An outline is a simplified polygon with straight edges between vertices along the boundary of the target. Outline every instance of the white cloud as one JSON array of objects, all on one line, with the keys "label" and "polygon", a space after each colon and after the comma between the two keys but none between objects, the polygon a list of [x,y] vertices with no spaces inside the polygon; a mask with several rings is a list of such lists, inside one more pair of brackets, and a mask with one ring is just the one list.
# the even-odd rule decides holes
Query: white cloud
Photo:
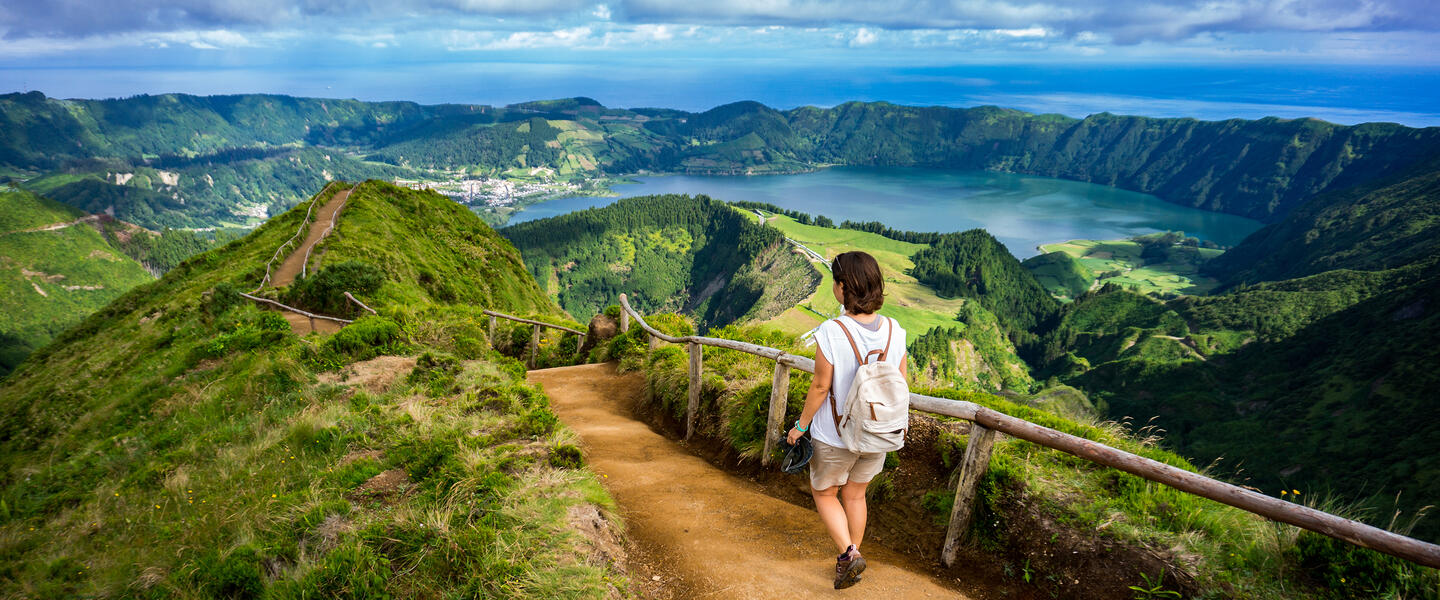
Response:
[{"label": "white cloud", "polygon": [[549,31],[523,31],[513,32],[506,35],[488,31],[450,31],[445,34],[444,43],[447,49],[452,51],[505,50],[539,48],[574,47],[592,40],[590,27],[576,27]]},{"label": "white cloud", "polygon": [[854,36],[850,42],[850,47],[856,47],[872,45],[877,41],[877,35],[867,28],[862,27],[855,31]]},{"label": "white cloud", "polygon": [[605,4],[598,4],[591,13],[595,18],[602,20],[610,20],[612,13],[610,8]]},{"label": "white cloud", "polygon": [[994,31],[1001,35],[1016,38],[1043,37],[1047,35],[1046,29],[1042,27],[1031,27],[1023,29],[998,29]]}]

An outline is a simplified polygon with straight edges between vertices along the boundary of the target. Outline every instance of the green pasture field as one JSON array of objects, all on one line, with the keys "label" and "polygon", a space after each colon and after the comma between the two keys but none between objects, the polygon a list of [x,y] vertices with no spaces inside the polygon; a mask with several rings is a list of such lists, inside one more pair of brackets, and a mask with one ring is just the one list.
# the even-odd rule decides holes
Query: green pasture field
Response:
[{"label": "green pasture field", "polygon": [[[880,314],[893,317],[914,337],[938,326],[952,326],[965,299],[942,299],[934,291],[906,273],[914,265],[909,257],[927,246],[890,239],[877,234],[855,230],[830,228],[801,224],[786,215],[768,215],[765,222],[828,259],[846,251],[863,250],[876,258],[886,282],[886,303]],[[763,323],[789,333],[803,333],[817,326],[825,319],[839,314],[839,304],[832,295],[833,281],[827,268],[816,264],[823,278],[811,296],[798,305]],[[746,213],[758,221],[754,211],[746,209]]]},{"label": "green pasture field", "polygon": [[[1179,294],[1202,295],[1214,289],[1219,283],[1214,279],[1200,275],[1195,265],[1175,262],[1166,262],[1147,264],[1140,258],[1141,244],[1127,240],[1071,240],[1066,242],[1039,246],[1043,253],[1062,251],[1074,258],[1097,275],[1097,281],[1102,283],[1111,282],[1148,294]],[[1207,260],[1220,255],[1224,251],[1217,249],[1200,248],[1199,253]],[[1118,272],[1115,276],[1103,277],[1105,273]],[[1042,284],[1055,291],[1047,282],[1042,280]]]}]

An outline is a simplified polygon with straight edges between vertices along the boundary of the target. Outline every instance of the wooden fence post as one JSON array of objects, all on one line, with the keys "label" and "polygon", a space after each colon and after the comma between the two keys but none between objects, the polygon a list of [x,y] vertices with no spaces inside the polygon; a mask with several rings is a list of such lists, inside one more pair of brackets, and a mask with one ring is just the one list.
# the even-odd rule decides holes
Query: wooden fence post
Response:
[{"label": "wooden fence post", "polygon": [[773,452],[784,434],[784,422],[786,410],[788,406],[788,391],[790,372],[790,367],[783,362],[777,361],[775,367],[772,383],[764,449],[761,459],[762,466],[769,466]]},{"label": "wooden fence post", "polygon": [[[688,403],[686,417],[686,440],[690,439],[694,432],[696,417],[699,407],[701,384],[703,345],[693,342],[688,344],[689,356],[689,378]],[[652,336],[652,340],[657,339]]]},{"label": "wooden fence post", "polygon": [[495,347],[496,343],[495,336],[496,336],[497,320],[495,316],[491,315],[489,318],[489,341],[492,347]]},{"label": "wooden fence post", "polygon": [[577,345],[577,356],[580,356],[586,339],[586,334],[578,334]]},{"label": "wooden fence post", "polygon": [[540,341],[541,327],[538,323],[533,326],[531,345],[531,353],[528,367],[534,369],[537,360]]},{"label": "wooden fence post", "polygon": [[[630,317],[629,312],[622,307],[620,314],[620,320],[619,329],[621,333],[628,332],[630,325]],[[621,294],[620,297],[623,301],[626,297],[625,294]]]},{"label": "wooden fence post", "polygon": [[960,544],[973,518],[979,482],[988,467],[996,434],[993,430],[976,423],[972,426],[962,464],[959,478],[956,488],[953,506],[942,552],[942,563],[947,567],[952,566],[958,554]]}]

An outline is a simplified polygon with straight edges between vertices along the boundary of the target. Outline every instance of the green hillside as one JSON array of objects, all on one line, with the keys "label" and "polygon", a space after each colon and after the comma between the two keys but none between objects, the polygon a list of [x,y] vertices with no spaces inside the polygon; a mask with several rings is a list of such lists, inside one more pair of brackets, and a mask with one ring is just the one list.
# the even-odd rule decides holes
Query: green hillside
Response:
[{"label": "green hillside", "polygon": [[523,223],[501,230],[520,249],[535,280],[544,285],[573,316],[584,320],[617,302],[619,294],[627,293],[642,310],[685,312],[709,327],[745,320],[763,320],[784,311],[811,293],[820,276],[805,260],[795,255],[776,229],[758,226],[728,204],[705,197],[666,195],[623,199],[609,206]]},{"label": "green hillside", "polygon": [[1400,266],[1440,254],[1440,172],[1434,162],[1427,168],[1418,169],[1415,173],[1316,197],[1280,222],[1263,228],[1204,268],[1231,284],[1296,278],[1336,269],[1375,271]]},{"label": "green hillside", "polygon": [[[1164,303],[1110,286],[1080,297],[1063,310],[1058,325],[1030,350],[1042,366],[1038,376],[1055,376],[1086,391],[1113,419],[1127,417],[1162,428],[1166,445],[1201,462],[1223,459],[1222,471],[1238,473],[1262,490],[1298,488],[1313,493],[1328,493],[1363,506],[1378,519],[1398,510],[1409,520],[1440,491],[1440,464],[1430,458],[1440,441],[1440,414],[1432,401],[1440,386],[1430,365],[1440,364],[1435,296],[1440,287],[1440,262],[1433,260],[1382,272],[1334,271],[1302,279],[1262,284],[1218,296],[1181,298]],[[1440,526],[1432,520],[1420,520],[1414,534],[1432,540],[1440,536]]]},{"label": "green hillside", "polygon": [[973,391],[996,392],[1002,390],[1027,394],[1037,387],[1032,378],[1029,365],[1018,357],[1015,348],[994,315],[973,302],[966,302],[955,316],[956,326],[935,328],[912,338],[908,348],[910,359],[917,368],[913,380],[928,387],[953,387]]},{"label": "green hillside", "polygon": [[1084,264],[1067,252],[1055,250],[1022,261],[1022,265],[1026,267],[1047,290],[1058,297],[1072,298],[1088,291],[1096,278],[1096,274]]},{"label": "green hillside", "polygon": [[984,308],[998,317],[1008,332],[1031,330],[1045,322],[1058,310],[1059,304],[1002,244],[987,232],[977,229],[955,234],[945,234],[929,248],[917,252],[912,258],[915,264],[910,274],[922,283],[931,286],[941,297],[963,297],[977,300]]},{"label": "green hillside", "polygon": [[110,244],[98,229],[101,223],[94,219],[48,230],[39,229],[73,223],[85,217],[85,213],[21,190],[0,187],[0,316],[0,376],[8,374],[31,352],[133,287],[152,280],[153,276],[139,263]]},{"label": "green hillside", "polygon": [[[358,186],[324,259],[321,273],[378,272],[384,280],[359,297],[378,311],[331,335],[296,336],[279,313],[263,310],[235,293],[255,288],[276,248],[292,236],[305,217],[303,207],[276,217],[246,237],[188,260],[158,280],[126,293],[41,350],[0,385],[0,595],[22,597],[117,596],[151,598],[267,597],[272,598],[503,597],[601,597],[624,590],[624,576],[590,556],[597,546],[570,522],[588,511],[607,527],[611,503],[594,475],[580,465],[572,434],[559,425],[543,393],[523,383],[523,366],[489,349],[481,309],[559,315],[521,267],[517,252],[472,214],[441,196],[366,182]],[[358,281],[316,274],[309,290],[323,302]],[[424,285],[426,275],[458,285],[452,294]]]}]

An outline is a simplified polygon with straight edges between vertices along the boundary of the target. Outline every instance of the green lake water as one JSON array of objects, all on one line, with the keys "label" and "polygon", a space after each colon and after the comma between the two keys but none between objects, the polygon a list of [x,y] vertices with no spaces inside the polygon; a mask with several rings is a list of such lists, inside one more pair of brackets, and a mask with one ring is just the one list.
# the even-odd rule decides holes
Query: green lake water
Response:
[{"label": "green lake water", "polygon": [[[1076,239],[1116,239],[1162,231],[1178,231],[1225,246],[1232,246],[1263,225],[1258,221],[1233,215],[1204,211],[1163,201],[1153,196],[1094,184],[1014,174],[910,168],[837,167],[804,174],[757,176],[663,176],[634,178],[640,183],[613,186],[622,197],[658,194],[705,194],[721,200],[764,202],[836,220],[879,221],[899,230],[948,232],[984,228],[1006,245],[1010,252],[1021,259],[1038,254],[1038,245]],[[613,203],[618,198],[578,197],[550,201],[531,206],[513,215],[512,224]]]}]

